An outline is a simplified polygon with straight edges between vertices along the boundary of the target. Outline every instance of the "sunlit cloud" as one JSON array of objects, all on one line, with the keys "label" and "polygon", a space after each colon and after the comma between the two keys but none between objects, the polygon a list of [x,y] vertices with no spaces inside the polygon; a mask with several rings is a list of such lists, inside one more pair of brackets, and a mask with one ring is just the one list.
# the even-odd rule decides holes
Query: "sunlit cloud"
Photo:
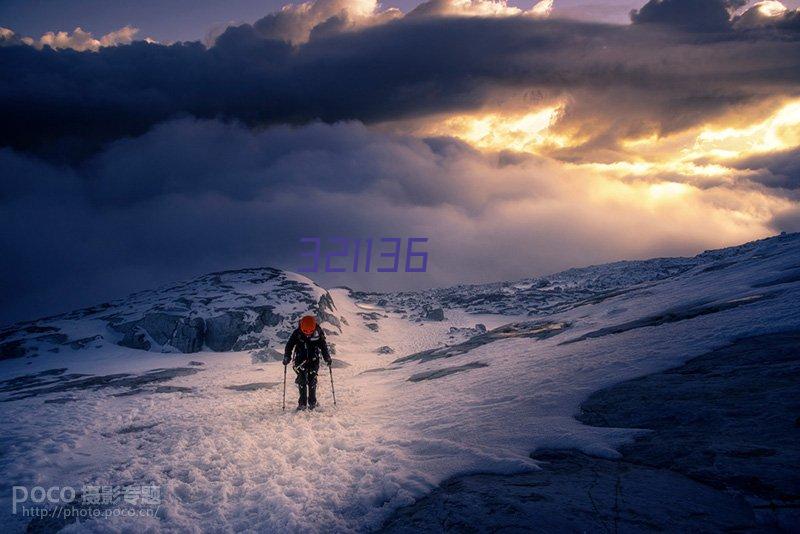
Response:
[{"label": "sunlit cloud", "polygon": [[418,133],[431,136],[448,136],[458,138],[479,149],[491,151],[510,150],[520,152],[540,153],[543,147],[553,146],[560,147],[569,142],[565,137],[552,134],[549,129],[557,120],[562,108],[561,104],[518,114],[501,112],[458,114],[429,122],[420,129]]},{"label": "sunlit cloud", "polygon": [[130,26],[125,26],[117,30],[108,33],[98,38],[94,37],[92,33],[77,27],[71,32],[63,31],[50,31],[45,33],[37,39],[25,36],[17,36],[13,30],[6,28],[0,28],[0,40],[11,41],[16,37],[18,42],[41,49],[46,46],[56,50],[65,49],[71,49],[77,51],[96,51],[104,47],[124,45],[132,43],[140,29]]},{"label": "sunlit cloud", "polygon": [[553,0],[541,0],[532,6],[528,11],[508,4],[507,0],[429,0],[422,3],[408,14],[412,17],[422,16],[467,17],[496,17],[525,16],[535,18],[547,18],[553,10]]},{"label": "sunlit cloud", "polygon": [[[736,170],[729,164],[744,157],[787,150],[800,146],[800,100],[792,100],[770,110],[766,116],[736,117],[736,124],[725,126],[725,119],[665,137],[653,135],[642,138],[621,140],[614,161],[587,160],[569,165],[603,173],[610,173],[622,177],[645,177],[671,174],[683,177],[688,182],[703,184],[705,179],[718,183],[747,175],[746,171]],[[434,136],[449,136],[457,138],[482,151],[491,152],[513,151],[547,157],[556,149],[580,146],[587,138],[571,137],[555,130],[565,105],[560,103],[526,112],[488,112],[437,117],[417,128],[416,133]],[[654,198],[665,198],[664,191],[675,191],[671,189],[655,188]]]},{"label": "sunlit cloud", "polygon": [[800,99],[789,103],[780,108],[776,113],[762,121],[746,127],[709,128],[700,132],[693,147],[692,152],[701,154],[712,153],[722,158],[727,157],[739,157],[746,155],[777,151],[800,146]]}]

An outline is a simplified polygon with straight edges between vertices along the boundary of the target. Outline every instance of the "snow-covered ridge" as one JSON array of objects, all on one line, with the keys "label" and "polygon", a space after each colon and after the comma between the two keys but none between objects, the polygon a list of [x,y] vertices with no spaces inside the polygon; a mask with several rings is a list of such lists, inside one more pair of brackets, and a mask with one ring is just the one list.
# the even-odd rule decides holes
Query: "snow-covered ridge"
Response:
[{"label": "snow-covered ridge", "polygon": [[775,248],[800,241],[800,233],[782,235],[727,248],[707,251],[692,257],[656,258],[645,260],[620,261],[611,263],[570,269],[557,273],[540,277],[483,284],[460,285],[444,288],[394,293],[356,292],[354,296],[362,302],[380,305],[417,319],[424,318],[432,309],[461,309],[471,313],[541,316],[562,312],[579,305],[592,303],[621,294],[633,288],[680,276],[691,276],[712,270],[728,268],[737,263],[759,259],[763,255],[775,253]]},{"label": "snow-covered ridge", "polygon": [[[110,344],[154,352],[192,353],[207,350],[219,352],[251,350],[256,360],[277,359],[279,349],[302,314],[315,313],[329,334],[341,334],[342,325],[329,292],[304,276],[272,268],[255,268],[213,273],[168,287],[136,293],[125,298],[60,315],[16,324],[0,331],[0,360],[71,350],[100,349]],[[800,233],[778,236],[733,247],[705,252],[690,258],[680,257],[618,262],[572,269],[546,276],[513,281],[394,293],[350,292],[357,301],[393,312],[412,320],[445,320],[443,309],[464,311],[473,314],[497,314],[513,316],[546,316],[603,300],[668,279],[694,276],[774,254],[779,248],[800,241]]]},{"label": "snow-covered ridge", "polygon": [[259,350],[262,357],[276,357],[275,348],[282,345],[301,315],[314,312],[329,332],[336,334],[340,329],[340,321],[335,315],[335,306],[329,293],[306,277],[272,268],[257,268],[213,273],[172,286],[133,294],[129,297],[60,315],[17,324],[0,331],[0,360],[66,350],[100,349],[109,344],[154,352],[174,352],[191,353],[206,350],[218,351]]}]

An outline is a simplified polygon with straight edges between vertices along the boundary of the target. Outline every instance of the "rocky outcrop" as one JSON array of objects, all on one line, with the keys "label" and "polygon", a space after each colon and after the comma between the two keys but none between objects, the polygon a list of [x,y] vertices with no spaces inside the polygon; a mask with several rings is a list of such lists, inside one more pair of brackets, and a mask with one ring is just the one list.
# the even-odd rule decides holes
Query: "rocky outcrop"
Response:
[{"label": "rocky outcrop", "polygon": [[331,296],[328,292],[319,297],[317,304],[317,308],[316,318],[319,323],[326,322],[334,326],[341,332],[341,323],[338,317],[334,316],[335,305]]},{"label": "rocky outcrop", "polygon": [[191,318],[183,318],[179,321],[171,338],[169,344],[181,352],[186,353],[198,352],[202,349],[205,331],[205,321],[200,317],[195,317]]},{"label": "rocky outcrop", "polygon": [[209,318],[206,322],[206,328],[205,343],[211,350],[219,352],[228,351],[232,349],[241,335],[246,333],[250,330],[244,320],[244,314],[240,312],[227,312],[216,317]]},{"label": "rocky outcrop", "polygon": [[425,316],[425,320],[432,321],[445,321],[444,310],[440,307],[438,308],[430,309],[426,311]]},{"label": "rocky outcrop", "polygon": [[250,352],[252,363],[264,363],[272,361],[281,361],[283,358],[283,353],[273,348],[265,348],[256,350]]},{"label": "rocky outcrop", "polygon": [[[266,351],[272,342],[285,342],[301,315],[314,313],[329,335],[338,335],[341,331],[341,320],[335,314],[335,305],[330,294],[309,282],[295,280],[280,271],[268,269],[256,269],[213,274],[166,290],[144,294],[138,313],[106,306],[102,318],[110,329],[123,335],[116,341],[119,345],[140,350],[191,353],[207,349],[218,352],[252,350]],[[266,353],[259,353],[253,360],[263,360]],[[275,311],[278,304],[290,313]],[[20,350],[10,346],[8,350],[16,355]]]}]

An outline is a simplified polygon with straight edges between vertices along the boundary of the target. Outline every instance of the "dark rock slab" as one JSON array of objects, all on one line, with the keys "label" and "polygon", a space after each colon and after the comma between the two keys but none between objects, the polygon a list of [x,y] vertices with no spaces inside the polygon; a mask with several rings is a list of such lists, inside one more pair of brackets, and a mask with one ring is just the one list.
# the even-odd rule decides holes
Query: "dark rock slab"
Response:
[{"label": "dark rock slab", "polygon": [[444,321],[445,317],[443,308],[442,307],[426,310],[425,314],[424,319],[430,321]]},{"label": "dark rock slab", "polygon": [[255,382],[252,383],[236,385],[224,386],[226,390],[227,389],[235,391],[246,392],[259,390],[264,389],[270,389],[282,383],[278,382]]},{"label": "dark rock slab", "polygon": [[488,367],[488,364],[481,362],[473,362],[458,366],[447,367],[439,369],[417,373],[409,377],[407,381],[416,382],[427,380],[432,380],[445,377],[453,374],[479,368]]},{"label": "dark rock slab", "polygon": [[393,363],[403,363],[411,361],[424,362],[442,358],[448,358],[466,353],[476,348],[502,339],[518,338],[546,339],[560,333],[570,326],[568,323],[558,322],[524,321],[526,322],[511,323],[481,334],[472,337],[466,341],[460,343],[427,350],[396,359]]},{"label": "dark rock slab", "polygon": [[347,362],[343,360],[336,358],[332,358],[332,363],[331,367],[335,369],[338,368],[344,368],[349,367],[352,365]]},{"label": "dark rock slab", "polygon": [[378,368],[373,368],[365,370],[358,374],[365,374],[379,372],[390,370],[396,370],[401,368],[399,367],[382,367]]},{"label": "dark rock slab", "polygon": [[634,532],[657,531],[680,532],[796,532],[800,530],[800,376],[800,332],[794,331],[745,338],[692,360],[681,367],[635,379],[592,394],[582,406],[578,419],[594,426],[652,429],[621,448],[622,460],[597,459],[575,451],[538,451],[531,456],[542,463],[540,471],[511,475],[476,475],[452,478],[429,495],[395,513],[383,526],[383,532]]},{"label": "dark rock slab", "polygon": [[674,470],[717,489],[739,493],[755,502],[759,500],[777,507],[800,506],[800,431],[795,424],[800,405],[800,331],[745,338],[692,360],[680,367],[626,382],[591,395],[583,404],[578,419],[594,426],[628,427],[654,430],[620,449],[625,458],[642,464]]},{"label": "dark rock slab", "polygon": [[621,462],[590,457],[575,451],[542,451],[533,457],[542,462],[542,470],[515,475],[472,475],[449,480],[431,494],[412,505],[397,512],[382,528],[381,532],[393,533],[474,532],[556,532],[560,533],[597,532],[719,532],[751,529],[756,525],[752,512],[741,500],[714,490],[674,472]]},{"label": "dark rock slab", "polygon": [[273,348],[265,348],[256,350],[250,352],[251,358],[251,363],[263,363],[273,361],[281,361],[283,358],[283,353]]},{"label": "dark rock slab", "polygon": [[130,391],[115,396],[122,396],[130,394],[153,392],[158,393],[191,392],[193,388],[180,386],[156,385],[179,377],[193,375],[203,370],[197,367],[175,367],[177,368],[154,369],[138,375],[126,373],[103,375],[64,374],[61,369],[55,370],[61,373],[49,375],[53,379],[45,381],[41,379],[41,373],[33,375],[24,375],[4,382],[0,384],[11,384],[0,387],[0,391],[12,393],[10,396],[0,399],[1,403],[49,394],[81,390],[98,390],[108,388],[126,388]]},{"label": "dark rock slab", "polygon": [[122,428],[117,431],[118,434],[125,434],[136,433],[153,428],[159,425],[159,422],[154,422],[152,423],[136,425],[134,424]]},{"label": "dark rock slab", "polygon": [[46,404],[66,404],[72,402],[78,401],[79,399],[75,397],[56,397],[58,398],[48,399],[43,402]]},{"label": "dark rock slab", "polygon": [[786,274],[776,277],[764,280],[753,284],[752,287],[757,288],[771,287],[772,286],[793,283],[800,281],[800,269],[798,269]]},{"label": "dark rock slab", "polygon": [[206,321],[206,328],[205,343],[211,350],[219,352],[231,351],[239,337],[249,330],[245,322],[243,313],[239,312],[227,312],[218,316],[210,318]]},{"label": "dark rock slab", "polygon": [[695,303],[669,309],[661,313],[593,331],[573,339],[567,340],[560,344],[564,345],[578,342],[588,339],[623,333],[635,329],[655,326],[687,320],[706,315],[717,313],[742,306],[752,304],[776,295],[776,293],[766,293],[747,296],[722,302],[702,303]]}]

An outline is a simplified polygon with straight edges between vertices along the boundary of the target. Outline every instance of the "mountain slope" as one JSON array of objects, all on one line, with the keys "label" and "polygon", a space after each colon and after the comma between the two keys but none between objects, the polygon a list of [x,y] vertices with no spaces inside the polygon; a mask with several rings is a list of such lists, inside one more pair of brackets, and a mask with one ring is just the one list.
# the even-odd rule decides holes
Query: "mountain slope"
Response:
[{"label": "mountain slope", "polygon": [[213,273],[174,286],[137,293],[126,298],[61,315],[14,325],[0,332],[0,359],[28,356],[34,357],[42,353],[84,349],[101,350],[111,344],[147,351],[193,353],[204,349],[218,352],[263,349],[259,354],[267,354],[266,349],[280,348],[294,328],[300,315],[314,313],[329,332],[336,334],[342,329],[330,294],[307,278],[296,274],[268,268]]},{"label": "mountain slope", "polygon": [[677,276],[697,274],[727,268],[741,262],[756,259],[763,254],[770,254],[779,243],[798,239],[794,233],[790,236],[779,236],[723,249],[706,251],[693,257],[657,258],[645,260],[624,261],[571,269],[545,276],[496,283],[464,285],[420,291],[389,293],[360,292],[355,295],[357,299],[374,304],[380,303],[388,308],[407,314],[412,318],[424,318],[428,311],[439,308],[450,309],[463,309],[472,313],[496,313],[512,315],[533,315],[540,316],[559,312],[614,296],[637,286],[644,286]]},{"label": "mountain slope", "polygon": [[[201,300],[207,290],[222,304],[208,315],[268,305],[285,318],[330,297],[341,331],[334,327],[339,364],[334,370],[338,406],[333,407],[327,375],[320,381],[321,412],[312,414],[281,411],[283,366],[273,360],[253,364],[251,349],[215,353],[207,348],[191,355],[148,351],[117,345],[125,334],[107,334],[111,329],[101,310],[28,324],[58,328],[70,336],[95,332],[106,334],[100,348],[68,349],[0,361],[0,469],[15,485],[154,483],[163,491],[159,516],[145,519],[120,516],[90,520],[83,526],[97,530],[238,531],[357,532],[379,528],[397,509],[418,501],[448,479],[479,473],[510,474],[549,472],[565,487],[614,492],[615,460],[624,446],[643,434],[642,429],[587,425],[576,418],[582,404],[596,391],[679,366],[743,338],[763,339],[800,328],[800,235],[787,235],[700,255],[676,272],[647,265],[601,266],[561,276],[563,288],[549,304],[562,303],[564,308],[527,304],[523,315],[473,314],[457,307],[446,307],[443,320],[415,320],[428,313],[428,293],[380,296],[386,301],[341,289],[301,291],[285,310],[274,300],[225,299],[228,293],[266,295],[285,289],[282,276],[257,284],[242,282],[197,286],[190,298]],[[651,466],[630,472],[637,487],[677,492],[658,502],[681,504],[687,512],[703,514],[716,503],[746,515],[753,504],[745,494],[723,496],[700,481],[687,481]],[[185,292],[151,293],[116,325],[140,320],[149,313],[171,313],[171,302]],[[10,487],[0,488],[2,519],[11,531],[24,531],[32,520],[10,515]],[[574,479],[571,461],[547,450],[576,450],[590,475]],[[715,451],[749,451],[723,431],[713,435]],[[745,376],[766,383],[768,369],[755,365],[737,376],[736,388],[748,391]],[[510,312],[531,288],[516,289],[495,311]],[[694,422],[693,413],[675,408],[669,412],[685,428]],[[702,400],[706,381],[699,378],[690,395]],[[601,272],[624,279],[599,288]],[[296,395],[290,374],[287,395],[290,409]],[[662,449],[681,455],[680,445],[664,444]],[[615,503],[613,495],[603,493],[596,503]],[[128,310],[128,302],[114,303],[115,314]],[[648,515],[657,523],[675,512]],[[553,499],[569,499],[569,495],[553,488]],[[589,520],[578,523],[581,530],[596,528]],[[467,296],[480,290],[457,289],[455,293]],[[679,491],[692,491],[696,499],[684,499]],[[394,308],[413,296],[404,312]],[[634,508],[656,501],[632,500]],[[514,481],[493,488],[509,487],[521,491]],[[774,458],[793,457],[791,452],[780,451]],[[746,454],[725,465],[749,461]],[[783,440],[774,450],[799,440]],[[556,501],[552,510],[567,510]],[[466,499],[481,498],[475,490]],[[536,506],[534,495],[525,506]]]}]

